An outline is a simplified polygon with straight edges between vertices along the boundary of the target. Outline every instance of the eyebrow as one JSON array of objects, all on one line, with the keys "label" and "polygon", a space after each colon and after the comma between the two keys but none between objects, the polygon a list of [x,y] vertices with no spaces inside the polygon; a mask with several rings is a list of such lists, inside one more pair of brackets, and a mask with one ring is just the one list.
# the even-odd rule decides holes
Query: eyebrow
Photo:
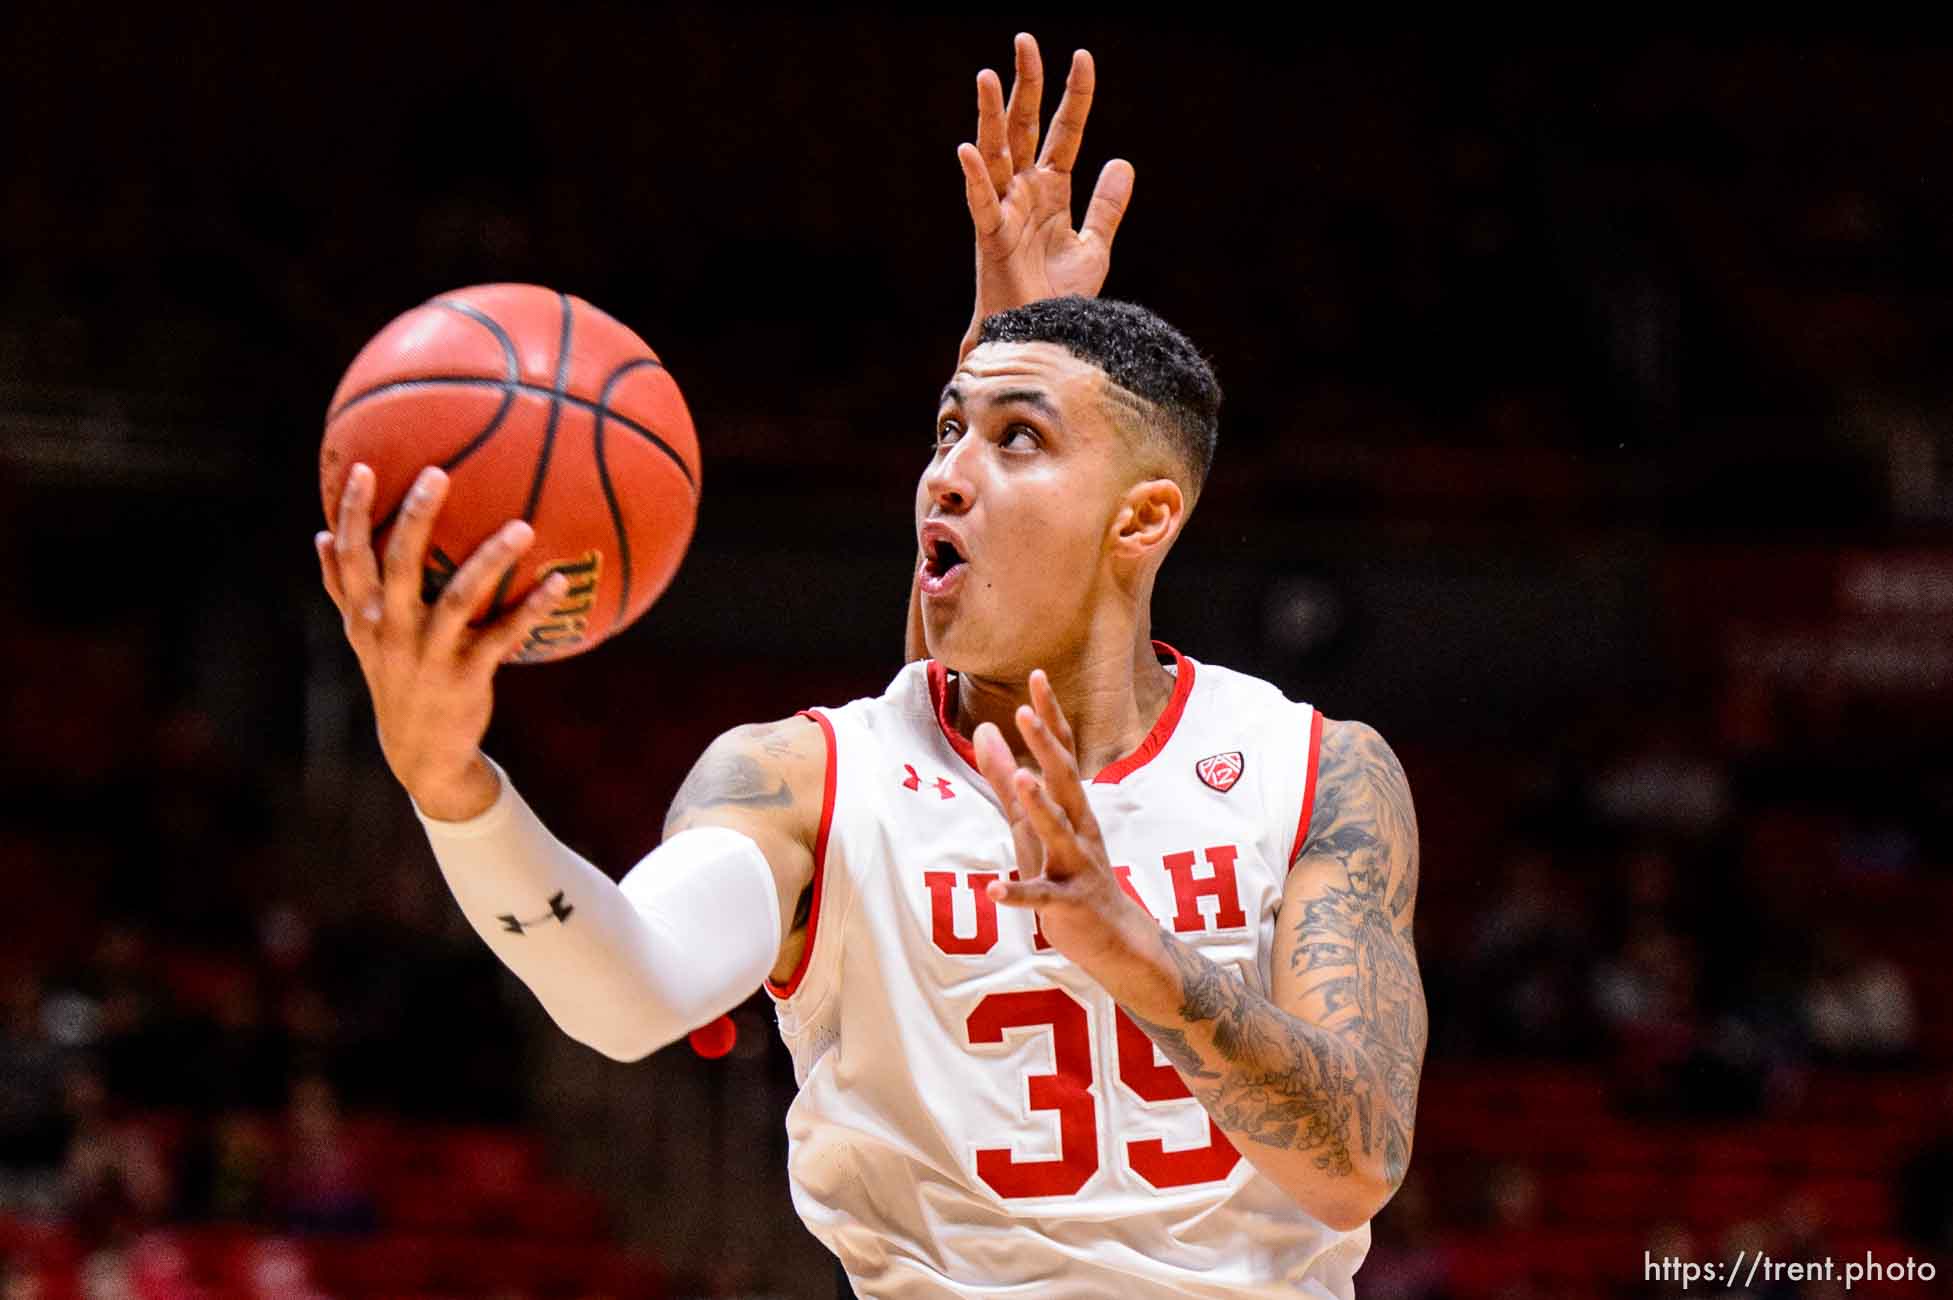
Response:
[{"label": "eyebrow", "polygon": [[[1062,418],[1057,407],[1043,391],[1031,389],[1013,389],[1000,392],[992,398],[992,403],[998,405],[1025,405],[1054,422]],[[939,399],[939,406],[947,404],[963,405],[963,393],[952,383],[944,388]]]}]

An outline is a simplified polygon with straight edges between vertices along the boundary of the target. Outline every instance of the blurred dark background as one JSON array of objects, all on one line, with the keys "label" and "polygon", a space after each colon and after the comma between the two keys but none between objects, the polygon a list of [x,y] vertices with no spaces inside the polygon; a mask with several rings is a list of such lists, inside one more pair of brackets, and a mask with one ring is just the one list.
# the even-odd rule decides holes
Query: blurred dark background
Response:
[{"label": "blurred dark background", "polygon": [[[1953,1267],[1953,993],[1942,937],[1953,908],[1953,406],[1943,364],[1953,320],[1953,54],[1902,44],[1618,41],[1554,49],[1438,32],[1298,42],[1232,18],[841,16],[615,6],[352,5],[324,9],[11,6],[0,13],[0,493],[0,808],[0,1246],[7,1296],[828,1295],[833,1271],[791,1214],[782,1162],[790,1074],[762,998],[742,1010],[736,1053],[707,1063],[681,1045],[627,1068],[564,1040],[460,922],[375,744],[363,686],[316,576],[316,453],[326,398],[359,345],[397,311],[459,284],[529,279],[580,294],[635,326],[682,382],[706,451],[696,545],[670,594],[629,634],[569,663],[506,673],[490,747],[565,839],[619,875],[656,841],[663,805],[702,744],[724,727],[878,689],[899,664],[913,485],[970,300],[970,240],[953,147],[973,133],[975,70],[1008,66],[1013,31],[1038,33],[1055,84],[1073,46],[1093,49],[1101,78],[1081,173],[1124,155],[1139,177],[1106,292],[1155,307],[1208,350],[1229,393],[1216,476],[1159,592],[1156,635],[1385,732],[1411,772],[1428,863],[1418,929],[1434,1024],[1414,1163],[1357,1284],[1365,1299],[1672,1295],[1644,1276],[1644,1251],[1708,1263],[1739,1251]],[[1838,1285],[1779,1283],[1755,1296],[1832,1296]],[[1918,1277],[1869,1294],[1935,1294]]]}]

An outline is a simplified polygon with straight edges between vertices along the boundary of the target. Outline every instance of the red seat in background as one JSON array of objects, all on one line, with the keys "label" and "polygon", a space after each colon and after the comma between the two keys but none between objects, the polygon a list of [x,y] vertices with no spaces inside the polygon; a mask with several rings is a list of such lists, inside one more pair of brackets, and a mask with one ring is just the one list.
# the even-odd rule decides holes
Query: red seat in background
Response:
[{"label": "red seat in background", "polygon": [[1449,1291],[1455,1300],[1491,1300],[1511,1294],[1550,1296],[1558,1300],[1581,1300],[1639,1280],[1641,1239],[1636,1233],[1608,1230],[1542,1230],[1519,1233],[1450,1237],[1443,1242]]},{"label": "red seat in background", "polygon": [[1484,1238],[1458,1238],[1445,1242],[1447,1292],[1460,1300],[1479,1300],[1500,1295],[1513,1286],[1524,1282],[1529,1278],[1528,1264],[1505,1246]]},{"label": "red seat in background", "polygon": [[469,1188],[457,1186],[446,1174],[395,1174],[375,1184],[375,1198],[381,1222],[388,1231],[427,1234],[465,1234],[477,1230],[484,1216],[479,1200]]},{"label": "red seat in background", "polygon": [[599,1266],[598,1251],[583,1243],[560,1243],[476,1238],[472,1239],[449,1239],[437,1245],[433,1276],[437,1286],[460,1295],[487,1296],[504,1294],[555,1294],[580,1292],[587,1288]]},{"label": "red seat in background", "polygon": [[1834,1177],[1805,1183],[1799,1190],[1815,1199],[1821,1209],[1825,1226],[1831,1232],[1858,1236],[1890,1231],[1895,1227],[1895,1209],[1891,1187],[1884,1179],[1863,1177]]},{"label": "red seat in background", "polygon": [[1803,1170],[1823,1174],[1853,1173],[1870,1176],[1885,1176],[1919,1144],[1921,1130],[1878,1122],[1783,1125],[1778,1138],[1787,1159]]},{"label": "red seat in background", "polygon": [[541,1175],[543,1163],[537,1138],[527,1133],[490,1129],[445,1130],[438,1139],[439,1167],[452,1176],[474,1187],[486,1190],[513,1191],[535,1180]]},{"label": "red seat in background", "polygon": [[394,1175],[376,1188],[382,1223],[390,1230],[431,1234],[481,1233],[515,1238],[557,1241],[589,1241],[601,1237],[605,1226],[605,1208],[600,1198],[580,1186],[554,1179],[485,1187],[446,1173]]},{"label": "red seat in background", "polygon": [[1694,1171],[1705,1173],[1748,1173],[1773,1170],[1795,1159],[1795,1146],[1787,1146],[1781,1133],[1774,1135],[1761,1125],[1743,1125],[1704,1131],[1690,1135],[1682,1144]]},{"label": "red seat in background", "polygon": [[1704,1172],[1688,1177],[1679,1188],[1678,1206],[1680,1218],[1690,1226],[1719,1231],[1734,1223],[1773,1214],[1783,1203],[1791,1189],[1787,1179],[1766,1173],[1748,1172],[1732,1173]]},{"label": "red seat in background", "polygon": [[1569,1171],[1545,1181],[1542,1210],[1555,1222],[1566,1225],[1631,1227],[1636,1229],[1676,1214],[1674,1177],[1650,1170],[1586,1169]]},{"label": "red seat in background", "polygon": [[391,1295],[435,1289],[440,1259],[437,1240],[420,1236],[386,1235],[367,1238],[314,1237],[303,1242],[315,1284],[332,1296]]}]

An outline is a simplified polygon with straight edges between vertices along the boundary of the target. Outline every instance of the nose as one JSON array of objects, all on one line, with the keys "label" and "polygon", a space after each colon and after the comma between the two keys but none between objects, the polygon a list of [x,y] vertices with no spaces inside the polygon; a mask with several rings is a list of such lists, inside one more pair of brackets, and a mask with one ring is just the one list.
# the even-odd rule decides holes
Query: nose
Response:
[{"label": "nose", "polygon": [[946,452],[934,459],[923,475],[923,489],[930,502],[945,513],[956,514],[966,512],[974,501],[975,491],[973,468],[966,451],[973,446],[980,444],[980,439],[966,435]]}]

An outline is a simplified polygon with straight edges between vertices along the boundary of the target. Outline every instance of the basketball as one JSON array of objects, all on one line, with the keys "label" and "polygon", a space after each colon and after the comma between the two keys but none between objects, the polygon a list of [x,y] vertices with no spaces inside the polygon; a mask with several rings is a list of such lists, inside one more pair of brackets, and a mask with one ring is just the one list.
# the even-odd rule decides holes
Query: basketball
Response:
[{"label": "basketball", "polygon": [[385,536],[410,485],[425,465],[440,465],[451,477],[450,490],[431,533],[421,594],[430,603],[471,553],[509,519],[522,518],[534,528],[535,543],[470,614],[477,624],[497,619],[555,571],[570,582],[552,617],[528,635],[513,662],[540,662],[584,652],[640,617],[667,587],[685,554],[694,526],[700,482],[699,452],[692,420],[676,383],[647,344],[622,323],[579,298],[537,285],[499,284],[461,289],[432,299],[388,323],[356,356],[331,398],[320,454],[320,488],[328,527],[337,527],[338,501],[352,465],[363,461],[374,471],[373,524],[375,550],[384,556]]}]

